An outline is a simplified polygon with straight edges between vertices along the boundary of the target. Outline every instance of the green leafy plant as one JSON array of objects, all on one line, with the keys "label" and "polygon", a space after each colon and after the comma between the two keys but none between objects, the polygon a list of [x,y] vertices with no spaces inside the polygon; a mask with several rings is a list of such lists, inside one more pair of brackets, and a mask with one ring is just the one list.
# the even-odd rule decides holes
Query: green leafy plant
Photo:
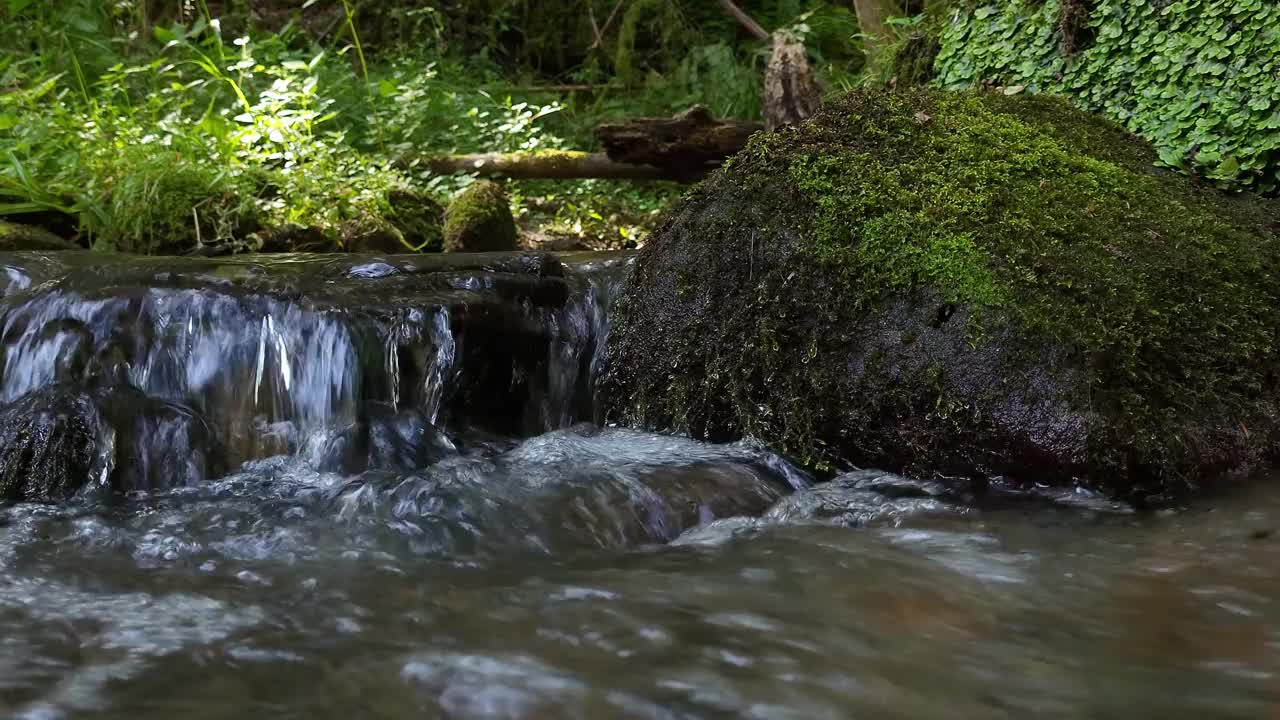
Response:
[{"label": "green leafy plant", "polygon": [[1074,1],[1067,9],[1074,24],[1083,20],[1084,42],[1064,37],[1064,0],[1012,0],[957,8],[941,33],[942,48],[937,60],[937,82],[948,89],[993,84],[1014,92],[1066,93],[1083,108],[1106,115],[1153,142],[1163,165],[1203,175],[1225,186],[1250,188],[1270,195],[1280,191],[1280,5],[1262,0],[1173,0],[1166,2],[1129,2],[1125,0],[1097,0],[1082,19]]},{"label": "green leafy plant", "polygon": [[391,159],[354,151],[346,139],[346,129],[334,122],[344,113],[360,116],[359,92],[345,91],[342,104],[324,85],[358,82],[326,52],[315,47],[294,49],[279,36],[267,35],[259,42],[246,35],[224,44],[218,20],[202,16],[189,24],[177,23],[150,31],[155,44],[139,57],[121,54],[118,61],[91,78],[78,69],[46,76],[43,67],[10,68],[5,78],[14,91],[0,95],[0,125],[10,126],[0,140],[0,215],[52,211],[76,217],[82,235],[95,247],[146,252],[189,250],[210,243],[235,243],[235,248],[252,249],[251,235],[258,229],[299,225],[318,230],[340,245],[347,234],[382,224],[391,213],[389,194],[412,185],[408,176],[392,167]]}]

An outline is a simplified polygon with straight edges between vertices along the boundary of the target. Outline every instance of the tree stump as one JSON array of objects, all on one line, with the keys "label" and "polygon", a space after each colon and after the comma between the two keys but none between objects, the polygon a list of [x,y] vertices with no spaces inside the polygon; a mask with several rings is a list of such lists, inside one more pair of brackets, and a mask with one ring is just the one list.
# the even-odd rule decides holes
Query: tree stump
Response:
[{"label": "tree stump", "polygon": [[773,46],[765,77],[763,105],[766,130],[771,132],[782,126],[801,123],[816,112],[820,105],[820,95],[809,64],[806,48],[792,33],[781,31],[773,34]]}]

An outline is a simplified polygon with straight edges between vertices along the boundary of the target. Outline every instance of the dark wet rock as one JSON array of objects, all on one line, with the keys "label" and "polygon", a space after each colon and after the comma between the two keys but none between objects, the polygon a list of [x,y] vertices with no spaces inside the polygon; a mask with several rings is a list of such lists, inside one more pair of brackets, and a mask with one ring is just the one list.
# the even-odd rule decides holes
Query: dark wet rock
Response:
[{"label": "dark wet rock", "polygon": [[96,406],[89,395],[53,386],[43,391],[27,394],[17,401],[0,407],[0,500],[17,501],[53,501],[67,498],[84,487],[90,480],[97,459],[99,419]]},{"label": "dark wet rock", "polygon": [[12,223],[0,219],[0,252],[27,251],[55,251],[82,250],[80,246],[41,228]]},{"label": "dark wet rock", "polygon": [[518,244],[517,231],[507,196],[499,184],[489,181],[479,181],[469,187],[453,200],[445,214],[443,236],[443,247],[446,252],[482,252],[515,250]]},{"label": "dark wet rock", "polygon": [[87,389],[60,382],[42,387],[0,407],[0,500],[49,502],[65,499],[89,485],[121,491],[148,490],[183,486],[203,481],[219,461],[203,420],[189,408],[147,397],[135,388],[116,386]]},{"label": "dark wet rock", "polygon": [[979,485],[991,478],[1099,488],[1132,497],[1185,491],[1211,479],[1243,476],[1269,463],[1280,438],[1280,323],[1274,309],[1280,301],[1280,247],[1275,203],[1226,194],[1152,169],[1152,149],[1121,129],[1050,98],[874,90],[835,100],[809,124],[756,138],[749,147],[673,209],[642,250],[614,322],[606,387],[613,419],[631,426],[681,430],[712,441],[753,436],[813,466],[876,466],[919,477]]},{"label": "dark wet rock", "polygon": [[181,404],[151,397],[131,386],[110,386],[94,393],[100,416],[113,434],[113,453],[107,477],[110,488],[124,492],[161,490],[194,485],[225,471],[224,453],[203,417],[195,410]]},{"label": "dark wet rock", "polygon": [[434,425],[421,409],[411,409],[397,412],[382,404],[374,404],[369,414],[365,439],[369,468],[406,470],[424,467],[457,453],[456,447],[442,430]]},{"label": "dark wet rock", "polygon": [[416,408],[398,410],[386,403],[374,402],[365,407],[365,416],[327,441],[317,464],[317,469],[354,474],[370,470],[411,471],[426,467],[458,453],[458,448],[443,430],[433,424],[423,410]]}]

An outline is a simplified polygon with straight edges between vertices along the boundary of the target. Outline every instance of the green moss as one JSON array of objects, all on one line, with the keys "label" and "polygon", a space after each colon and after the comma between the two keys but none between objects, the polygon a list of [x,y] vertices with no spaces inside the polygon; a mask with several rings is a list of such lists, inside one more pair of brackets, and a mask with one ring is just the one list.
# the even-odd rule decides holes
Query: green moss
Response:
[{"label": "green moss", "polygon": [[126,146],[102,161],[101,174],[103,201],[99,215],[89,220],[87,227],[94,239],[94,250],[114,250],[142,254],[181,254],[200,244],[213,245],[246,235],[259,227],[259,214],[254,202],[255,182],[249,174],[233,177],[224,170],[173,150],[149,144]]},{"label": "green moss", "polygon": [[516,228],[507,197],[499,184],[482,180],[470,186],[453,201],[445,214],[444,235],[445,251],[466,252],[510,250],[516,247]]},{"label": "green moss", "polygon": [[[705,436],[755,435],[815,465],[840,458],[942,473],[1001,473],[1012,467],[1066,480],[1088,472],[1095,481],[1136,484],[1146,474],[1169,486],[1212,468],[1236,468],[1270,450],[1277,430],[1276,362],[1280,335],[1276,207],[1258,199],[1234,197],[1155,169],[1152,149],[1115,126],[1048,97],[1020,98],[975,93],[869,90],[830,103],[815,121],[786,132],[759,137],[722,173],[695,192],[656,233],[650,257],[641,256],[632,306],[664,302],[660,277],[667,263],[700,268],[708,288],[674,308],[619,321],[619,364],[632,347],[657,348],[639,335],[659,329],[677,336],[664,340],[657,381],[642,379],[646,366],[619,371],[620,383],[643,424],[658,425],[679,413],[665,401],[680,396],[689,431]],[[1069,467],[1037,468],[1037,452],[1059,460],[1065,451],[1022,427],[1018,449],[1009,445],[1009,407],[1022,421],[1088,441]],[[960,347],[941,335],[962,328]]]},{"label": "green moss", "polygon": [[[1011,101],[978,94],[942,95],[921,92],[898,95],[868,93],[852,97],[835,110],[848,114],[848,144],[875,143],[875,152],[794,153],[786,174],[816,206],[812,251],[822,264],[837,265],[848,275],[852,306],[867,307],[887,289],[906,291],[927,287],[940,291],[945,302],[970,305],[976,323],[1009,323],[1084,356],[1099,370],[1100,402],[1113,403],[1124,432],[1140,450],[1158,450],[1171,440],[1159,429],[1163,414],[1227,397],[1249,403],[1242,391],[1263,386],[1269,367],[1256,361],[1275,352],[1274,294],[1269,285],[1275,268],[1274,238],[1240,219],[1228,199],[1150,171],[1151,159],[1136,163],[1136,145],[1114,129],[1055,100]],[[996,327],[972,327],[975,337],[988,336]]]}]

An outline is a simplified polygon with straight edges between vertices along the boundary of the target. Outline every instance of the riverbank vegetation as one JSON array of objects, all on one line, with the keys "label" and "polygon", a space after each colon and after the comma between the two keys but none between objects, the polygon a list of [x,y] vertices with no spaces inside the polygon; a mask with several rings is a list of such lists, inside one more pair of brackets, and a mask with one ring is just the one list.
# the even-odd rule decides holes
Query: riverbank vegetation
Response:
[{"label": "riverbank vegetation", "polygon": [[[699,103],[717,117],[760,118],[760,87],[767,49],[712,3],[685,1],[539,3],[498,0],[477,3],[237,2],[46,2],[15,0],[0,6],[0,216],[43,226],[92,248],[148,252],[220,252],[295,247],[324,250],[362,245],[371,237],[415,251],[428,242],[397,218],[420,214],[419,204],[446,203],[474,180],[474,174],[434,174],[421,158],[442,154],[592,149],[592,129],[601,122],[636,116],[667,116]],[[512,180],[506,190],[527,239],[603,247],[634,246],[656,213],[682,190],[675,184],[585,180]],[[805,35],[826,87],[855,84],[864,64],[852,9],[813,0],[763,0],[742,5],[761,23]]]},{"label": "riverbank vegetation", "polygon": [[[804,116],[817,100],[869,85],[987,88],[1007,94],[1058,93],[1152,141],[1164,166],[1210,178],[1225,188],[1275,194],[1280,180],[1280,105],[1276,105],[1280,11],[1255,0],[1150,4],[1103,1],[839,0],[499,0],[373,3],[362,0],[67,0],[8,0],[0,5],[0,219],[41,227],[82,247],[150,253],[217,254],[248,251],[325,250],[427,251],[439,248],[444,206],[481,176],[499,175],[527,248],[633,248],[685,186],[737,149],[757,127],[778,124],[764,109],[772,93],[787,96],[792,78],[774,71],[799,61],[815,89],[797,105]],[[634,139],[637,119],[677,116],[703,134],[682,145],[617,149],[599,132],[605,124]],[[707,148],[695,166],[651,167]]]}]

